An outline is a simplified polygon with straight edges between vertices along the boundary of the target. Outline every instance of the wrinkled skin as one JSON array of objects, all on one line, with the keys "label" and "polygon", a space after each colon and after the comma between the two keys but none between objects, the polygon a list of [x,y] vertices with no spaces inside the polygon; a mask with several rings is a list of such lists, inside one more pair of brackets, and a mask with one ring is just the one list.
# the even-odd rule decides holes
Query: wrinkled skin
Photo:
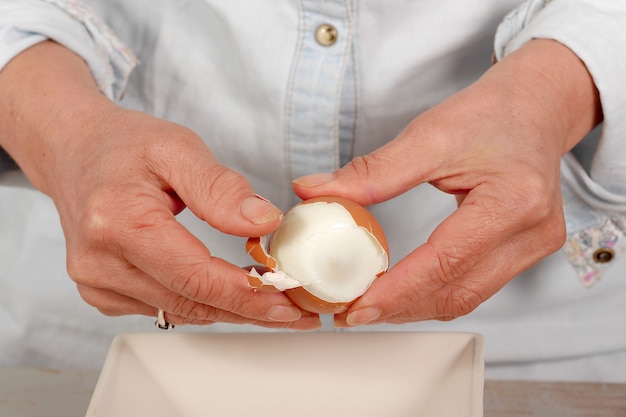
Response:
[{"label": "wrinkled skin", "polygon": [[158,308],[165,310],[167,320],[173,324],[209,324],[215,322],[250,323],[267,327],[287,327],[295,329],[314,329],[320,325],[318,316],[298,310],[283,293],[254,292],[248,285],[245,270],[212,256],[209,250],[177,221],[175,215],[187,207],[210,225],[226,233],[243,236],[256,236],[269,233],[279,226],[282,214],[275,206],[256,195],[245,178],[220,164],[199,137],[184,127],[116,106],[98,91],[85,64],[71,52],[52,42],[44,42],[25,51],[0,73],[1,114],[0,125],[0,143],[16,160],[33,184],[52,198],[58,210],[67,244],[67,268],[83,299],[107,315],[139,314],[155,316]]},{"label": "wrinkled skin", "polygon": [[[36,187],[51,196],[58,210],[66,239],[68,272],[84,299],[107,315],[138,314],[153,316],[162,308],[172,324],[249,323],[269,327],[316,329],[321,323],[316,315],[300,311],[281,293],[250,290],[245,270],[212,256],[208,249],[176,221],[175,215],[186,207],[212,227],[233,235],[260,236],[277,229],[282,213],[256,195],[244,178],[220,164],[197,136],[186,128],[146,115],[119,108],[99,93],[84,63],[71,52],[49,41],[22,52],[0,74],[0,145],[10,153]],[[383,322],[397,323],[436,318],[448,320],[470,312],[519,273],[562,246],[565,233],[559,184],[559,159],[601,119],[597,92],[584,65],[566,48],[556,42],[536,40],[498,63],[472,86],[415,119],[402,134],[372,154],[358,158],[339,171],[298,179],[293,186],[303,199],[323,195],[341,195],[364,205],[386,201],[424,182],[457,196],[460,207],[434,231],[429,240],[384,274],[346,313],[335,317],[338,327]]]},{"label": "wrinkled skin", "polygon": [[318,174],[294,180],[295,191],[304,199],[322,195],[340,195],[367,206],[393,198],[422,183],[428,183],[447,193],[455,195],[459,204],[458,209],[434,230],[427,242],[416,249],[375,282],[347,312],[335,318],[337,326],[384,323],[402,323],[430,319],[449,320],[469,313],[499,290],[516,275],[560,248],[564,242],[565,230],[560,183],[560,158],[601,120],[598,94],[591,78],[583,64],[571,51],[554,41],[536,39],[495,65],[476,83],[415,119],[397,138],[371,154],[357,158],[333,174]]}]

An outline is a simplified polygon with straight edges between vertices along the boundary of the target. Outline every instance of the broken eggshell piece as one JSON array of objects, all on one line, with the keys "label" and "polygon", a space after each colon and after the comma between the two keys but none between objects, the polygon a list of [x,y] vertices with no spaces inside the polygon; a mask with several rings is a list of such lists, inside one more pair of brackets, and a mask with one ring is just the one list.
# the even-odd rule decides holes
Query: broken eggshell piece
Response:
[{"label": "broken eggshell piece", "polygon": [[374,279],[386,272],[389,265],[388,244],[381,226],[367,209],[349,200],[336,197],[321,197],[304,201],[294,207],[286,213],[280,226],[272,235],[266,250],[265,237],[249,238],[245,249],[255,260],[270,270],[262,273],[253,268],[249,274],[250,285],[255,288],[272,287],[284,292],[295,304],[308,311],[323,314],[336,314],[346,310],[351,303],[366,291]]}]

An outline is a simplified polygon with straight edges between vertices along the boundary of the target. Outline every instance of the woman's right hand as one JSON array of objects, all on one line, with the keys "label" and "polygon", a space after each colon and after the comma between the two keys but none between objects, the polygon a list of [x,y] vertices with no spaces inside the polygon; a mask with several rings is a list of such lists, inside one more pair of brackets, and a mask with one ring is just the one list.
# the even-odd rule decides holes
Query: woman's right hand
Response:
[{"label": "woman's right hand", "polygon": [[30,48],[11,61],[0,74],[0,145],[10,153],[36,187],[52,197],[59,213],[67,244],[67,262],[69,275],[76,283],[83,299],[107,315],[140,314],[154,317],[161,308],[171,324],[250,323],[267,327],[287,327],[295,329],[314,329],[320,326],[318,315],[302,312],[281,293],[254,292],[248,285],[246,271],[221,259],[212,257],[210,251],[175,219],[176,214],[187,207],[198,217],[224,233],[241,236],[258,236],[270,233],[278,227],[282,216],[280,210],[256,194],[244,177],[220,164],[198,136],[186,128],[145,114],[120,108],[99,93],[86,66],[80,58],[54,42],[47,41]]}]

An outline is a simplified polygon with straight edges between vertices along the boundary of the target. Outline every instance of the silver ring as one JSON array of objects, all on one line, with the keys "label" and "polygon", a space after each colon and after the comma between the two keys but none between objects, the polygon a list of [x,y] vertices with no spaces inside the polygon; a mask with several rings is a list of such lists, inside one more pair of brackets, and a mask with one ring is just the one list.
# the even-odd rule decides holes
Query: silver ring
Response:
[{"label": "silver ring", "polygon": [[165,318],[165,313],[162,309],[158,309],[157,320],[155,321],[155,325],[158,329],[165,330],[170,330],[174,328],[175,326],[167,321]]}]

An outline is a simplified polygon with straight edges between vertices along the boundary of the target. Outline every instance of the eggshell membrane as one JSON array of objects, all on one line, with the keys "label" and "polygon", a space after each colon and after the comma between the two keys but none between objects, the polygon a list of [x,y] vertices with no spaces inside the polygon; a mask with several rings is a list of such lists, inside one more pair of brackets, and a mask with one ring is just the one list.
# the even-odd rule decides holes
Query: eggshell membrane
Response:
[{"label": "eggshell membrane", "polygon": [[[389,258],[388,242],[381,226],[371,213],[362,206],[350,200],[339,197],[318,197],[303,201],[298,205],[323,202],[339,204],[345,208],[353,219],[356,225],[368,231],[378,242],[384,251],[388,262]],[[304,310],[320,314],[337,314],[346,311],[349,307],[358,297],[352,300],[344,302],[332,302],[324,300],[310,293],[304,286],[294,288],[283,291],[294,303]],[[250,238],[246,245],[247,252],[258,262],[273,270],[277,268],[277,261],[264,249],[264,238]],[[265,289],[266,285],[260,285],[261,281],[257,278],[249,276],[249,283],[254,288]],[[377,277],[382,275],[386,270],[378,272]]]},{"label": "eggshell membrane", "polygon": [[246,251],[253,259],[271,270],[275,270],[277,266],[276,260],[269,255],[264,248],[264,239],[260,237],[252,237],[247,240],[246,245]]},{"label": "eggshell membrane", "polygon": [[263,292],[274,293],[283,292],[278,289],[272,285],[265,284],[257,277],[250,274],[253,269],[259,274],[262,274],[266,272],[271,271],[271,269],[265,266],[257,265],[251,265],[244,268],[249,272],[248,277],[247,275],[249,286],[254,289]]}]

